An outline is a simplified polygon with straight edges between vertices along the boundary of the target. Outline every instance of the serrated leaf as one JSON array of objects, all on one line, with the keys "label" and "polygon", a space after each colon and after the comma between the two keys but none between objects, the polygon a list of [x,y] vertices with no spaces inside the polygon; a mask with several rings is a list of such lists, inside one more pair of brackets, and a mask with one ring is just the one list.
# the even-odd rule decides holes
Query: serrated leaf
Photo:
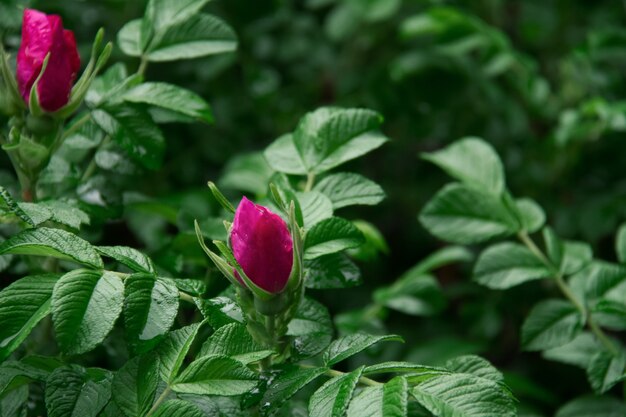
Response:
[{"label": "serrated leaf", "polygon": [[213,123],[212,113],[208,103],[198,95],[188,90],[175,85],[161,82],[146,82],[137,86],[126,92],[123,96],[123,100],[134,103],[142,103],[162,108],[208,123]]},{"label": "serrated leaf", "polygon": [[102,268],[103,266],[101,259],[95,250],[88,242],[77,236],[64,230],[47,228],[42,227],[35,229],[28,229],[23,231],[0,244],[0,254],[18,254],[23,255],[46,256],[70,260],[79,263],[95,268]]},{"label": "serrated leaf", "polygon": [[308,192],[300,192],[296,193],[296,197],[299,203],[302,214],[304,228],[308,229],[323,220],[332,217],[333,213],[333,207],[331,201],[323,194],[316,191],[310,191]]},{"label": "serrated leaf", "polygon": [[605,350],[601,350],[592,357],[587,369],[587,376],[590,383],[595,392],[601,394],[606,392],[616,384],[626,378],[624,371],[626,364],[626,356],[623,351],[614,354]]},{"label": "serrated leaf", "polygon": [[75,270],[66,274],[57,281],[52,294],[52,315],[57,341],[62,351],[70,355],[87,352],[103,341],[112,328],[122,309],[124,285],[119,277],[109,272],[99,272],[87,270]]},{"label": "serrated leaf", "polygon": [[591,247],[587,243],[572,241],[564,241],[557,236],[551,228],[547,227],[543,229],[543,235],[548,255],[553,264],[557,266],[560,272],[565,275],[569,275],[574,274],[583,268],[592,261],[593,254]]},{"label": "serrated leaf", "polygon": [[164,403],[154,412],[153,417],[204,417],[206,416],[197,406],[192,403],[188,401],[178,400],[169,400]]},{"label": "serrated leaf", "polygon": [[332,342],[327,349],[323,357],[324,362],[327,366],[331,366],[379,342],[384,341],[398,341],[403,342],[403,339],[397,335],[391,335],[379,336],[362,333],[356,333],[354,334],[346,335]]},{"label": "serrated leaf", "polygon": [[327,368],[305,368],[303,369],[298,366],[292,366],[281,372],[270,384],[261,401],[261,410],[264,415],[269,415],[274,411],[279,409],[284,403],[305,386],[326,372]]},{"label": "serrated leaf", "polygon": [[53,288],[61,274],[45,274],[28,276],[14,282],[0,291],[0,329],[0,362],[4,360],[23,342],[40,320],[50,313],[50,300]]},{"label": "serrated leaf", "polygon": [[496,383],[485,379],[464,374],[458,375],[443,375],[429,379],[412,389],[411,393],[421,405],[439,417],[516,417],[517,413],[513,398]]},{"label": "serrated leaf", "polygon": [[589,332],[582,332],[570,342],[562,346],[544,351],[542,355],[545,359],[551,360],[579,367],[583,369],[587,369],[592,358],[598,351],[602,349],[601,345],[594,335]]},{"label": "serrated leaf", "polygon": [[317,183],[313,189],[326,195],[330,200],[334,209],[338,209],[344,207],[352,205],[375,205],[382,201],[386,196],[382,188],[374,182],[358,174],[352,173],[336,173],[325,177]]},{"label": "serrated leaf", "polygon": [[550,277],[552,273],[528,248],[516,243],[504,242],[489,247],[480,254],[473,271],[473,279],[477,282],[490,288],[497,289],[506,289],[531,280],[535,280]]},{"label": "serrated leaf", "polygon": [[134,274],[125,280],[125,288],[124,319],[127,337],[133,349],[138,353],[143,353],[153,348],[172,325],[178,312],[179,298],[178,290],[174,283],[169,280],[146,274]]},{"label": "serrated leaf", "polygon": [[332,339],[333,329],[329,313],[325,306],[309,298],[304,298],[300,303],[293,319],[289,322],[287,335],[294,336],[293,345],[292,357],[297,358],[304,358],[313,356],[319,353],[328,346]]},{"label": "serrated leaf", "polygon": [[68,226],[74,229],[80,229],[83,224],[89,225],[90,221],[89,216],[82,210],[67,202],[59,200],[49,200],[38,203],[38,205],[48,209],[52,215],[50,220]]},{"label": "serrated leaf", "polygon": [[584,319],[574,305],[567,301],[555,299],[550,300],[545,300],[539,303],[531,310],[522,327],[521,333],[522,341],[522,345],[525,350],[544,350],[564,345],[574,339],[580,332],[584,323]]},{"label": "serrated leaf", "polygon": [[485,378],[498,383],[504,383],[504,378],[501,372],[485,359],[474,355],[465,355],[463,356],[457,357],[447,361],[444,367],[455,373],[461,373],[470,374],[481,378]]},{"label": "serrated leaf", "polygon": [[201,324],[196,323],[167,333],[157,347],[156,352],[159,362],[159,371],[163,380],[169,384],[171,384],[177,376],[180,369],[192,343],[196,336]]},{"label": "serrated leaf", "polygon": [[27,415],[27,403],[29,395],[29,390],[27,385],[23,385],[12,390],[0,397],[0,417],[21,417]]},{"label": "serrated leaf", "polygon": [[156,273],[153,262],[148,256],[137,250],[126,246],[100,246],[95,248],[100,254],[113,259],[129,268],[135,272]]},{"label": "serrated leaf", "polygon": [[351,222],[345,219],[337,217],[331,217],[318,223],[307,232],[304,245],[305,251],[304,258],[308,260],[358,246],[363,243],[363,235]]},{"label": "serrated leaf", "polygon": [[[498,195],[503,192],[505,182],[503,166],[498,155],[491,145],[481,139],[472,137],[459,140],[439,151],[422,155],[423,158],[437,165],[454,178],[472,187]],[[479,165],[475,161],[480,161]]]},{"label": "serrated leaf", "polygon": [[357,265],[345,255],[341,254],[332,254],[321,256],[315,259],[305,261],[304,265],[306,273],[305,284],[307,288],[324,289],[329,289],[350,288],[361,284],[361,272]]},{"label": "serrated leaf", "polygon": [[20,210],[29,218],[31,223],[36,226],[41,224],[51,219],[53,214],[49,209],[41,205],[36,203],[24,202],[20,202],[16,204]]},{"label": "serrated leaf", "polygon": [[444,368],[416,364],[411,362],[397,361],[388,361],[370,365],[365,367],[362,375],[367,375],[383,373],[399,373],[397,372],[409,373],[415,375],[433,376],[450,373],[450,371]]},{"label": "serrated leaf", "polygon": [[45,396],[46,407],[49,417],[96,417],[110,399],[111,393],[111,375],[101,370],[90,371],[75,365],[70,365],[61,367],[52,372],[46,381]]},{"label": "serrated leaf", "polygon": [[147,54],[148,61],[161,62],[197,58],[210,55],[235,51],[237,47],[237,39],[234,31],[226,23],[214,16],[202,13],[198,13],[185,20],[170,26],[148,48]]},{"label": "serrated leaf", "polygon": [[626,405],[621,401],[612,397],[587,396],[575,399],[569,402],[560,408],[555,415],[555,417],[623,417],[626,413]]},{"label": "serrated leaf", "polygon": [[141,56],[142,50],[140,35],[142,20],[140,19],[135,19],[126,23],[120,30],[117,35],[117,44],[125,55],[133,57],[137,57]]},{"label": "serrated leaf", "polygon": [[345,413],[360,377],[363,370],[363,366],[351,372],[331,379],[322,385],[311,397],[309,401],[309,415],[312,417],[342,417]]},{"label": "serrated leaf", "polygon": [[347,161],[358,157],[384,144],[388,139],[376,131],[382,123],[382,117],[376,112],[365,109],[344,109],[327,107],[318,109],[306,115],[302,118],[293,134],[293,142],[308,172],[321,173],[333,168]]},{"label": "serrated leaf", "polygon": [[583,280],[585,287],[585,292],[588,298],[593,299],[601,297],[608,300],[623,301],[626,294],[626,266],[618,265],[602,261],[594,261],[576,274],[572,279],[576,279],[579,275]]},{"label": "serrated leaf", "polygon": [[158,382],[158,363],[153,355],[147,355],[145,356],[138,356],[129,360],[126,364],[115,373],[112,384],[112,395],[113,399],[121,411],[128,417],[144,416],[151,407],[153,403]]},{"label": "serrated leaf", "polygon": [[153,31],[157,34],[168,27],[187,20],[197,13],[207,4],[209,0],[150,0],[146,8],[145,19]]},{"label": "serrated leaf", "polygon": [[214,328],[218,328],[224,325],[235,322],[244,322],[242,311],[238,304],[228,297],[216,297],[211,299],[204,299],[196,298],[196,304],[209,324]]},{"label": "serrated leaf", "polygon": [[431,233],[441,239],[460,244],[470,244],[483,242],[494,238],[507,236],[519,231],[520,225],[518,221],[508,209],[501,199],[489,193],[480,191],[461,184],[454,183],[446,186],[429,201],[420,214],[419,219],[423,226]]},{"label": "serrated leaf", "polygon": [[244,324],[232,323],[219,328],[203,344],[198,356],[215,355],[222,355],[231,357],[245,364],[259,360],[272,354],[271,350],[266,349],[253,340],[246,328]]},{"label": "serrated leaf", "polygon": [[533,233],[539,230],[545,224],[546,218],[545,212],[543,210],[533,199],[523,198],[515,201],[520,217],[522,228],[529,233]]},{"label": "serrated leaf", "polygon": [[271,168],[279,172],[296,175],[307,175],[307,170],[302,159],[297,150],[293,141],[293,134],[286,134],[278,138],[268,146],[264,152],[264,156]]},{"label": "serrated leaf", "polygon": [[408,412],[408,388],[406,379],[397,376],[381,386],[373,387],[366,387],[357,395],[352,400],[347,411],[347,417],[406,417]]},{"label": "serrated leaf", "polygon": [[18,204],[13,198],[6,188],[0,186],[0,200],[7,206],[8,210],[17,216],[23,221],[31,226],[35,226],[35,224],[31,218],[20,208]]},{"label": "serrated leaf", "polygon": [[176,392],[206,395],[215,395],[226,396],[241,395],[253,389],[258,383],[257,375],[240,362],[234,359],[224,356],[217,355],[213,356],[205,356],[195,360],[176,378],[171,388]]},{"label": "serrated leaf", "polygon": [[248,192],[259,195],[263,194],[267,189],[271,177],[274,172],[267,162],[262,152],[252,152],[254,153],[240,154],[233,157],[227,164],[218,183],[220,187]]},{"label": "serrated leaf", "polygon": [[165,148],[165,140],[161,131],[153,122],[148,113],[138,107],[127,104],[125,105],[109,105],[93,111],[92,116],[98,125],[109,135],[135,160],[148,169],[156,169],[160,167],[164,156]]},{"label": "serrated leaf", "polygon": [[592,316],[598,325],[613,330],[621,331],[626,329],[626,304],[612,300],[605,300],[601,299],[598,303],[594,305],[591,311]]}]

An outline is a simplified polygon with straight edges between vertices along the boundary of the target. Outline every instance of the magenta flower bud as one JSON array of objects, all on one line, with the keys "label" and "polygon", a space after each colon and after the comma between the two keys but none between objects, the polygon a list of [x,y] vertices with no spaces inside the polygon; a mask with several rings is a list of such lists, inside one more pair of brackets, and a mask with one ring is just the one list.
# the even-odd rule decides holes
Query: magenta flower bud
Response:
[{"label": "magenta flower bud", "polygon": [[[230,242],[234,257],[250,280],[259,287],[273,294],[281,292],[289,280],[293,263],[293,245],[292,238],[286,223],[279,216],[263,206],[257,205],[243,197],[236,211],[230,238]],[[239,275],[235,270],[235,276],[241,281]]]},{"label": "magenta flower bud", "polygon": [[45,111],[54,112],[68,103],[72,87],[80,67],[80,60],[73,32],[68,30],[64,30],[60,16],[56,15],[50,15],[31,9],[25,9],[23,17],[22,38],[17,57],[17,81],[20,92],[24,100],[28,103],[32,87],[40,73],[46,56],[50,54],[46,69],[38,83],[37,91],[40,107]]}]

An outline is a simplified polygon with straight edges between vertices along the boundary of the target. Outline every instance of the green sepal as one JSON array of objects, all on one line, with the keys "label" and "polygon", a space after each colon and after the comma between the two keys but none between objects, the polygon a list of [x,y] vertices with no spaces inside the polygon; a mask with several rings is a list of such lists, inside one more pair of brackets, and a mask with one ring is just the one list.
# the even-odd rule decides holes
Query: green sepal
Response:
[{"label": "green sepal", "polygon": [[225,229],[228,235],[229,234],[230,234],[232,226],[232,222],[231,222],[224,220],[223,219],[223,224]]},{"label": "green sepal", "polygon": [[270,183],[269,186],[270,191],[270,195],[275,204],[282,210],[287,213],[287,207],[282,197],[278,188],[274,183]]},{"label": "green sepal", "polygon": [[44,74],[48,64],[50,56],[50,53],[48,53],[45,58],[43,62],[41,70],[35,81],[32,86],[30,91],[29,102],[29,108],[32,115],[37,116],[42,116],[45,112],[40,106],[39,99],[37,91],[39,82]]},{"label": "green sepal", "polygon": [[288,219],[289,223],[289,228],[291,232],[293,249],[293,259],[292,270],[286,285],[285,288],[287,292],[297,291],[302,285],[303,281],[303,240],[302,231],[297,222],[295,204],[292,200],[289,207],[289,215]]},{"label": "green sepal", "polygon": [[26,108],[24,101],[19,91],[15,77],[11,70],[9,66],[8,59],[8,55],[5,51],[3,47],[2,43],[0,43],[0,75],[4,82],[7,88],[8,92],[7,97],[8,95],[11,99],[12,104],[18,107],[18,110],[22,110]]},{"label": "green sepal", "polygon": [[214,240],[213,242],[232,267],[234,267],[237,272],[246,285],[246,286],[255,296],[264,301],[268,301],[273,299],[277,296],[261,288],[254,283],[245,273],[240,265],[235,258],[230,248],[222,241]]},{"label": "green sepal", "polygon": [[231,266],[222,258],[210,250],[206,245],[200,228],[196,219],[194,221],[195,232],[198,240],[201,247],[218,269],[231,283],[237,287],[242,287],[241,283],[235,277]]},{"label": "green sepal", "polygon": [[232,213],[236,211],[234,207],[226,198],[212,181],[208,181],[208,187],[209,187],[213,195],[218,202],[223,208]]}]

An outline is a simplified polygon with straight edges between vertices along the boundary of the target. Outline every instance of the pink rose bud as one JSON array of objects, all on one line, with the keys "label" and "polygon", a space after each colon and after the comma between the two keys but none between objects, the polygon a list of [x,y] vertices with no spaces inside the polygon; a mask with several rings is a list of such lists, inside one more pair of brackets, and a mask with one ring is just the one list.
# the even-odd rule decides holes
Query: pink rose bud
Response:
[{"label": "pink rose bud", "polygon": [[[230,241],[234,256],[247,276],[259,287],[271,293],[279,293],[284,289],[291,273],[293,261],[293,245],[291,236],[287,225],[279,216],[263,206],[254,204],[244,196],[237,208],[230,237]],[[239,275],[235,270],[235,276],[241,281]]]},{"label": "pink rose bud", "polygon": [[60,16],[56,15],[50,15],[31,9],[25,9],[23,17],[22,38],[17,57],[17,79],[20,92],[24,100],[28,103],[32,87],[40,73],[46,56],[50,54],[46,69],[39,82],[37,91],[40,106],[44,111],[53,112],[61,108],[69,101],[70,93],[80,67],[80,60],[73,32],[68,30],[64,30]]}]

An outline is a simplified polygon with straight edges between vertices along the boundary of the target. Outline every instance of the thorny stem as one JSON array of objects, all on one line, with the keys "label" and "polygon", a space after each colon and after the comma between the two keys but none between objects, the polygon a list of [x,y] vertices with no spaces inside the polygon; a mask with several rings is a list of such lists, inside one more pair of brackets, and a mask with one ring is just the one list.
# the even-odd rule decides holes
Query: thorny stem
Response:
[{"label": "thorny stem", "polygon": [[147,412],[146,417],[151,416],[157,409],[166,398],[169,394],[171,391],[171,387],[167,386],[164,391],[163,391],[149,411]]},{"label": "thorny stem", "polygon": [[[360,383],[364,385],[371,386],[373,387],[382,385],[382,383],[367,377],[361,376],[358,381]],[[330,377],[339,377],[347,374],[344,372],[332,369],[329,369],[323,374]],[[300,364],[300,368],[315,368],[314,366],[305,364]]]},{"label": "thorny stem", "polygon": [[559,270],[546,256],[538,247],[525,231],[518,232],[518,237],[537,258],[548,267],[553,274],[558,287],[563,294],[576,308],[580,313],[585,318],[589,328],[610,353],[617,357],[619,352],[613,343],[595,321],[585,306],[572,291],[564,279],[562,274]]}]

